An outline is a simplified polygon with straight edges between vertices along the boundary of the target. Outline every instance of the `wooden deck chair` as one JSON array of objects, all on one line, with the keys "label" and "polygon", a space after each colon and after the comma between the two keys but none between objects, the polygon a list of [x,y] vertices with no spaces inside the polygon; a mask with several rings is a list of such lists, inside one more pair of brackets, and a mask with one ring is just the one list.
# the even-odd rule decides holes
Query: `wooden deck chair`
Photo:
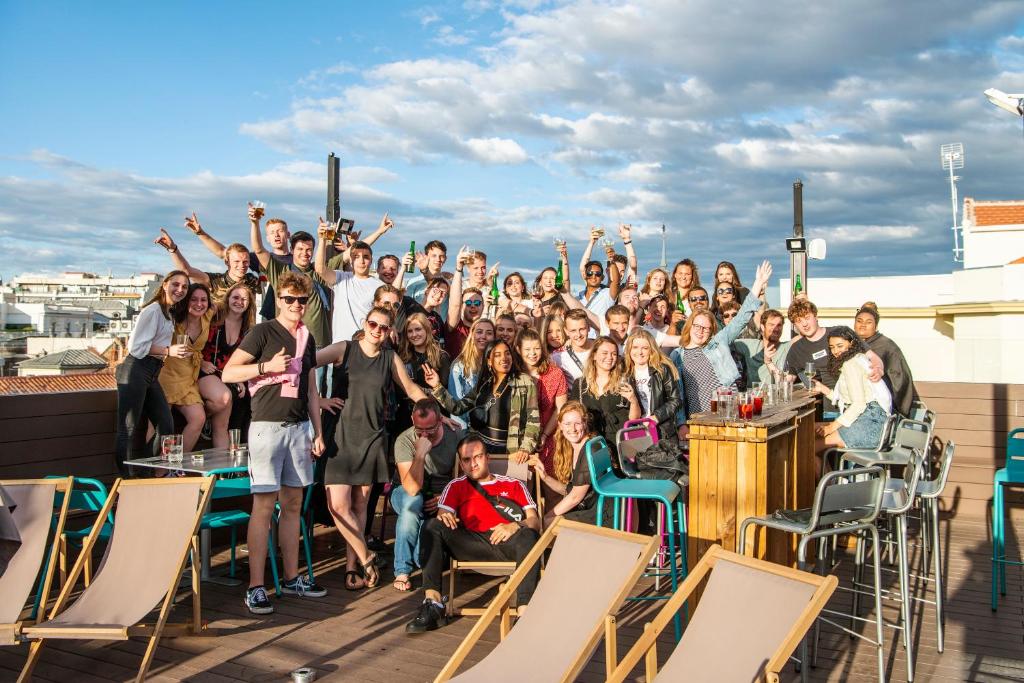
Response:
[{"label": "wooden deck chair", "polygon": [[[836,576],[821,576],[727,551],[716,544],[711,547],[653,621],[645,625],[643,634],[607,679],[612,683],[623,682],[642,658],[645,662],[646,681],[684,681],[696,683],[726,681],[760,681],[777,682],[779,672],[827,602],[837,585]],[[659,672],[656,640],[697,586],[710,573],[707,585],[681,639]]]},{"label": "wooden deck chair", "polygon": [[[510,576],[516,569],[516,562],[459,560],[451,558],[449,569],[449,586],[447,608],[448,614],[454,616],[480,616],[486,612],[487,607],[457,607],[455,600],[457,589],[457,576],[459,572],[471,571],[490,576]],[[525,463],[520,464],[510,460],[507,456],[491,455],[489,459],[490,473],[513,477],[527,484],[529,473],[529,466]],[[459,465],[456,458],[455,476],[459,476]],[[543,513],[537,502],[539,515],[543,525]]]},{"label": "wooden deck chair", "polygon": [[[12,557],[6,571],[0,578],[0,645],[11,645],[20,642],[23,628],[28,624],[34,624],[45,611],[50,589],[57,564],[58,540],[63,529],[68,507],[68,495],[74,482],[71,477],[60,478],[25,480],[2,480],[0,485],[6,493],[8,501],[15,506],[11,515],[22,544]],[[65,494],[59,508],[53,539],[47,550],[57,493]],[[39,592],[33,607],[25,608],[29,597],[37,586]],[[39,582],[40,570],[45,566],[43,581]]]},{"label": "wooden deck chair", "polygon": [[[549,527],[505,585],[435,679],[435,683],[447,681],[469,682],[574,681],[589,660],[602,636],[606,637],[606,663],[609,674],[614,666],[615,641],[614,616],[634,587],[657,548],[657,538],[603,528],[559,518]],[[551,552],[545,571],[529,604],[512,629],[511,624],[511,601],[530,567],[539,561],[550,546]],[[454,674],[494,620],[500,618],[501,641],[485,658],[460,675]]]},{"label": "wooden deck chair", "polygon": [[[47,621],[22,630],[33,641],[19,681],[29,681],[44,643],[51,639],[126,640],[133,636],[148,636],[148,643],[136,680],[144,681],[161,635],[199,635],[201,631],[198,528],[213,488],[213,477],[165,479],[117,480],[82,549]],[[92,552],[101,528],[116,503],[113,532],[104,558],[90,584],[69,607],[68,602],[88,555]],[[192,554],[192,621],[184,624],[168,624],[167,620],[190,550]],[[153,624],[139,623],[158,605],[159,611]]]}]

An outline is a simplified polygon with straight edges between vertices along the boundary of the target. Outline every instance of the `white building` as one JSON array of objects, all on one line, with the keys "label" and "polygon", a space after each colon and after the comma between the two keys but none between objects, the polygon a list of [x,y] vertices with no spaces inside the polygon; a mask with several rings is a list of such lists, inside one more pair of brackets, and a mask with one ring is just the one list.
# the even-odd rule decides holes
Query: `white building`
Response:
[{"label": "white building", "polygon": [[[817,278],[810,269],[808,296],[818,307],[822,325],[852,325],[856,310],[866,301],[876,302],[880,314],[879,331],[896,342],[905,354],[916,380],[950,382],[1024,383],[1024,262],[1024,217],[1024,202],[982,202],[967,198],[964,202],[964,267],[945,274],[854,278]],[[783,311],[789,305],[790,282],[785,278],[780,284]]]}]

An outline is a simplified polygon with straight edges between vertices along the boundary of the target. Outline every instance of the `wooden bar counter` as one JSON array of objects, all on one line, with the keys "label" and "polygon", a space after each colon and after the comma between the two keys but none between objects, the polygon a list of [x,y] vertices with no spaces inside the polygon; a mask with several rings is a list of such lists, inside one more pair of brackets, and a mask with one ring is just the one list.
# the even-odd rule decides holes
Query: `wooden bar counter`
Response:
[{"label": "wooden bar counter", "polygon": [[[692,414],[688,422],[690,445],[690,475],[688,499],[688,560],[690,568],[694,567],[709,546],[717,542],[727,549],[735,551],[740,523],[748,517],[769,514],[780,508],[803,508],[812,505],[815,485],[815,397],[802,390],[794,391],[793,401],[777,406],[765,406],[762,415],[748,421],[735,419],[725,420],[713,413]],[[785,565],[796,566],[797,539],[791,535],[754,526],[748,533],[743,553]]]}]

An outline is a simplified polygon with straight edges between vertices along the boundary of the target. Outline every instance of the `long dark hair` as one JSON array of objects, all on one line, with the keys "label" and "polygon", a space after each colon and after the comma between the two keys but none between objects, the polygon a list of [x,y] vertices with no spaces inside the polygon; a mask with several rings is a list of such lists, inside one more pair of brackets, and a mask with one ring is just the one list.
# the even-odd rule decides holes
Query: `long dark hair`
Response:
[{"label": "long dark hair", "polygon": [[830,327],[827,334],[828,339],[839,338],[846,340],[851,346],[848,351],[839,356],[835,356],[829,353],[827,365],[830,374],[834,377],[838,377],[844,363],[861,353],[865,353],[868,349],[867,345],[857,336],[853,329],[847,326],[839,326],[835,327]]},{"label": "long dark hair", "polygon": [[161,312],[166,319],[171,319],[170,310],[174,303],[167,300],[165,295],[164,286],[172,279],[178,276],[182,276],[189,280],[189,276],[187,272],[180,270],[173,270],[166,274],[157,290],[153,296],[143,304],[142,309],[154,303],[160,306]]},{"label": "long dark hair", "polygon": [[507,376],[507,380],[522,373],[517,355],[511,344],[499,339],[488,343],[484,350],[481,361],[476,386],[477,395],[483,395],[484,390],[492,386],[494,378],[489,362],[497,348],[502,345],[506,346],[512,359],[512,367]]},{"label": "long dark hair", "polygon": [[176,324],[181,324],[186,321],[188,314],[188,308],[191,297],[195,291],[201,290],[206,293],[208,301],[208,307],[213,307],[214,304],[210,290],[205,284],[196,282],[190,285],[184,298],[173,305],[170,309],[171,319]]}]

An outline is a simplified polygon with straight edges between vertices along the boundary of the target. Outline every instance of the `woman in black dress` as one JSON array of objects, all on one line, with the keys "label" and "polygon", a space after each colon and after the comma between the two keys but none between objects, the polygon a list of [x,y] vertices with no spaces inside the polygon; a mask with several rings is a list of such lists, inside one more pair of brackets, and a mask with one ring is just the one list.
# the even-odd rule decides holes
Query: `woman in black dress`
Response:
[{"label": "woman in black dress", "polygon": [[618,345],[611,337],[601,336],[595,342],[594,346],[585,363],[583,376],[575,380],[569,393],[569,399],[581,402],[587,408],[595,434],[604,437],[611,451],[616,453],[616,436],[627,420],[638,419],[642,416],[642,409],[631,381],[625,373],[619,356]]},{"label": "woman in black dress", "polygon": [[[367,514],[367,499],[373,483],[387,481],[387,438],[385,423],[388,391],[392,383],[398,384],[412,400],[428,397],[412,380],[397,353],[386,346],[393,322],[393,312],[388,308],[374,307],[368,314],[362,328],[363,334],[359,341],[335,343],[317,352],[317,364],[338,364],[347,376],[348,394],[341,412],[336,432],[337,454],[326,464],[325,483],[328,505],[336,526],[346,541],[346,588],[353,590],[376,587],[380,578],[375,563],[376,556],[368,550],[363,532]],[[358,563],[363,571],[362,579],[356,567]]]}]

